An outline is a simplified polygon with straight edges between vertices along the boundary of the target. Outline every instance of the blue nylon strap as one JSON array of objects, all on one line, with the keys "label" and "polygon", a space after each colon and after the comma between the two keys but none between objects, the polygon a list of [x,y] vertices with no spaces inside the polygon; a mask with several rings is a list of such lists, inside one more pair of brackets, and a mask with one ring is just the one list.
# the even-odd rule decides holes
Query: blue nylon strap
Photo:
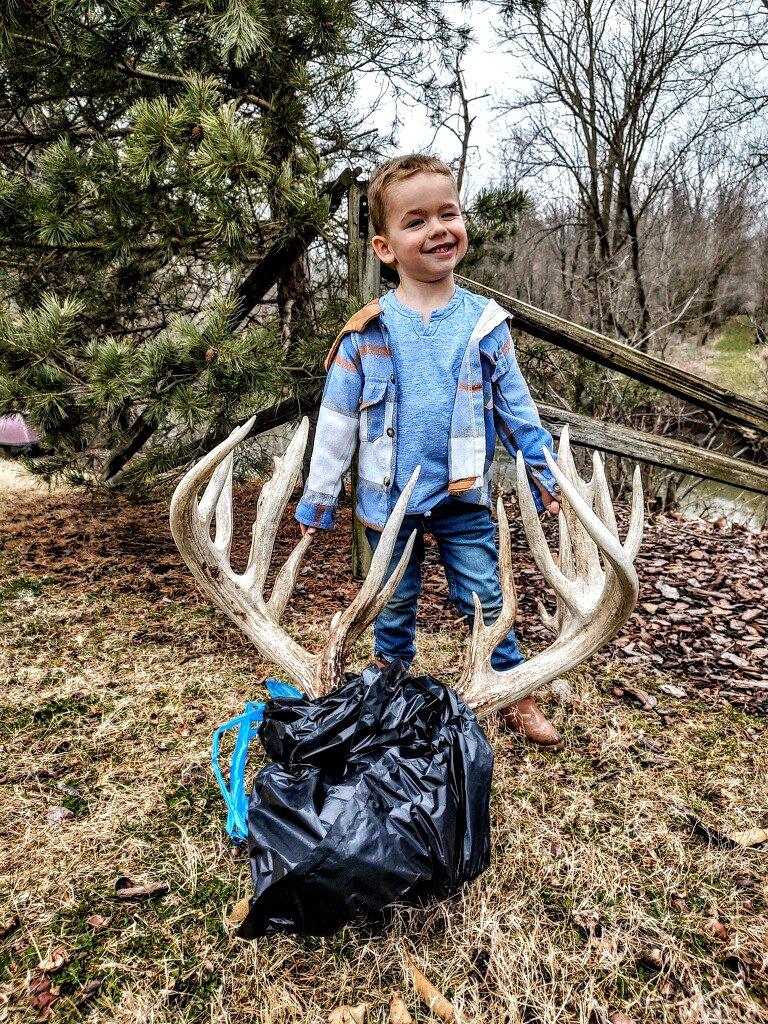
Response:
[{"label": "blue nylon strap", "polygon": [[[248,749],[252,738],[256,736],[263,720],[265,702],[248,702],[243,713],[218,727],[213,734],[211,759],[213,771],[227,808],[226,831],[234,841],[239,842],[245,839],[248,831],[247,820],[248,798],[245,785],[245,774]],[[221,739],[224,733],[237,728],[230,766],[230,781],[228,787],[219,765]],[[281,698],[303,698],[303,693],[291,685],[274,679],[267,679],[266,686],[270,699]]]}]

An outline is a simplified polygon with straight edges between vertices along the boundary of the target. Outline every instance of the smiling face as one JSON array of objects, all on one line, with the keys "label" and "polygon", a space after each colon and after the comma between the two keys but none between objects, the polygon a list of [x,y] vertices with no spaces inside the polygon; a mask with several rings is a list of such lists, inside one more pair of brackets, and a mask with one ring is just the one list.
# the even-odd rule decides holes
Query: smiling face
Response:
[{"label": "smiling face", "polygon": [[422,282],[434,282],[442,279],[454,270],[466,253],[468,244],[466,230],[460,210],[458,194],[453,179],[444,174],[428,171],[420,171],[409,178],[391,185],[386,192],[386,224],[382,234],[374,236],[371,243],[379,259],[397,269],[401,279],[410,279]]}]

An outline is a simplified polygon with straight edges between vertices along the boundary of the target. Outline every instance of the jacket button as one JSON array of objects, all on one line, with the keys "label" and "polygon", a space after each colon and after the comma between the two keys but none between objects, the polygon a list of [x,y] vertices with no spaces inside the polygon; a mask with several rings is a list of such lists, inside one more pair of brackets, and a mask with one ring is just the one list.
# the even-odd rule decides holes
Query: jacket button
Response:
[{"label": "jacket button", "polygon": [[389,487],[390,483],[390,479],[388,476],[384,478],[383,483],[384,487]]},{"label": "jacket button", "polygon": [[388,427],[386,432],[387,434],[390,438],[395,436],[395,432],[394,428],[390,427]]},{"label": "jacket button", "polygon": [[391,383],[395,384],[396,382],[396,377],[393,373],[390,378]]}]

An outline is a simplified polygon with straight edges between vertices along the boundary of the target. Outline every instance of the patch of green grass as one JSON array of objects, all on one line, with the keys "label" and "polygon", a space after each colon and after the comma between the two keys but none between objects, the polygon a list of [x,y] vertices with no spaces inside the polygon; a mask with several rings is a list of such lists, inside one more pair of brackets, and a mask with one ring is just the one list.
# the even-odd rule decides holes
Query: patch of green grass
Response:
[{"label": "patch of green grass", "polygon": [[724,326],[723,330],[714,347],[716,357],[714,365],[719,382],[723,385],[737,392],[752,396],[760,389],[761,379],[758,369],[749,356],[756,352],[756,347],[753,343],[754,333],[748,316],[737,316],[730,319]]},{"label": "patch of green grass", "polygon": [[44,586],[54,582],[49,578],[38,579],[21,575],[11,580],[0,588],[0,604],[21,599],[26,599],[38,597],[42,594]]}]

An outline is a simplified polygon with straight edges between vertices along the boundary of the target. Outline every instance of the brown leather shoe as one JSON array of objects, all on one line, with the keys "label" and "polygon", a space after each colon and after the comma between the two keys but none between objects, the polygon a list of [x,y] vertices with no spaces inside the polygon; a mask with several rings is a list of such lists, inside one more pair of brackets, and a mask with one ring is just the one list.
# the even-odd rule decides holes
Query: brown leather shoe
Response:
[{"label": "brown leather shoe", "polygon": [[527,697],[501,710],[501,714],[506,725],[510,728],[520,733],[530,742],[550,751],[555,752],[563,749],[565,745],[564,739],[540,709],[532,697]]}]

